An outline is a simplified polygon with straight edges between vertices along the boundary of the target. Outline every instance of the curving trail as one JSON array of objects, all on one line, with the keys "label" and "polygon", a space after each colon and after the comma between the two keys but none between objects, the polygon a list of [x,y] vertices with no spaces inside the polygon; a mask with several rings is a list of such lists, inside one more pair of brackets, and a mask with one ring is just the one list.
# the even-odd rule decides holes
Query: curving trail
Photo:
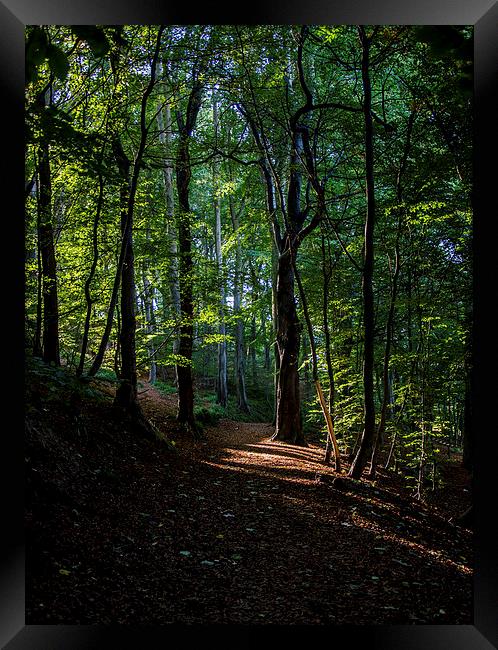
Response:
[{"label": "curving trail", "polygon": [[176,429],[174,418],[175,396],[164,397],[147,384],[140,396],[145,413],[176,442],[178,453],[170,454],[160,445],[140,440],[121,429],[113,431],[96,405],[92,420],[96,433],[85,441],[75,470],[76,441],[55,441],[38,428],[41,439],[31,441],[34,459],[37,445],[51,448],[51,480],[69,498],[42,515],[34,508],[29,524],[33,540],[28,562],[27,621],[31,623],[76,623],[166,624],[170,623],[385,624],[429,623],[470,625],[472,618],[471,532],[447,524],[447,512],[406,499],[386,474],[377,483],[345,481],[343,489],[336,489],[322,477],[334,474],[321,463],[323,449],[313,444],[304,448],[269,441],[272,429],[266,424],[248,424],[224,420],[206,430],[206,441],[194,442]]}]

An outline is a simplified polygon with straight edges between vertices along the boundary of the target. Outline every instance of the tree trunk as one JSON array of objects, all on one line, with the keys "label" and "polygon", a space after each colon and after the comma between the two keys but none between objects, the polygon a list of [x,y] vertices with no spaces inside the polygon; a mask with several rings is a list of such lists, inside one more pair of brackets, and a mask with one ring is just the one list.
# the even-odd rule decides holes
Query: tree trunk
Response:
[{"label": "tree trunk", "polygon": [[294,275],[290,250],[288,249],[279,256],[277,270],[276,303],[277,325],[277,341],[279,364],[276,411],[276,429],[272,439],[305,446],[300,405],[300,391],[298,369],[301,325],[298,320],[294,290]]},{"label": "tree trunk", "polygon": [[[154,314],[153,291],[149,278],[147,276],[147,265],[144,263],[143,269],[144,303],[146,330],[148,336],[151,338],[155,331],[155,319]],[[155,384],[157,377],[157,365],[155,359],[156,350],[155,352],[154,340],[150,339],[147,343],[147,347],[149,352],[150,365],[149,372],[149,384]]]},{"label": "tree trunk", "polygon": [[[332,363],[330,334],[328,314],[329,289],[332,271],[330,261],[326,259],[325,248],[325,238],[322,233],[321,241],[323,274],[324,279],[322,311],[323,315],[323,323],[325,342],[325,355],[329,384],[329,390],[328,409],[331,415],[334,410],[335,387],[334,384],[334,375]],[[329,434],[327,438],[324,462],[326,465],[330,462],[333,446],[332,440]]]},{"label": "tree trunk", "polygon": [[93,258],[91,268],[87,279],[85,283],[85,297],[87,306],[82,343],[79,364],[75,374],[80,377],[83,372],[88,344],[91,315],[93,303],[90,292],[90,288],[97,268],[99,254],[98,249],[98,228],[103,204],[104,184],[103,174],[99,172],[99,192],[97,202],[97,206],[94,220],[92,236],[93,254]]},{"label": "tree trunk", "polygon": [[473,461],[474,451],[473,447],[472,414],[472,332],[473,328],[472,313],[472,307],[469,307],[466,318],[467,322],[467,327],[465,344],[464,363],[465,380],[464,399],[463,422],[463,430],[462,434],[463,440],[463,465],[472,475],[473,469]]},{"label": "tree trunk", "polygon": [[[383,397],[381,406],[380,419],[376,435],[371,459],[370,470],[370,475],[373,479],[375,475],[377,458],[379,449],[383,441],[388,405],[391,400],[391,390],[389,376],[389,369],[390,355],[393,331],[399,273],[400,275],[400,257],[399,245],[403,221],[403,215],[402,208],[399,208],[400,212],[398,218],[395,247],[395,266],[392,281],[390,301],[387,323],[386,324],[386,340],[383,367]],[[401,204],[403,197],[402,182],[402,178],[405,171],[411,146],[411,138],[413,126],[416,114],[413,110],[410,115],[407,127],[406,141],[396,180],[396,199],[398,204]]]},{"label": "tree trunk", "polygon": [[43,358],[42,333],[43,309],[43,275],[40,240],[39,236],[41,220],[41,215],[39,207],[39,180],[36,185],[37,187],[37,203],[38,207],[37,212],[37,224],[38,242],[36,255],[37,257],[37,298],[36,317],[35,330],[33,344],[33,355],[40,358]]},{"label": "tree trunk", "polygon": [[176,158],[176,180],[179,206],[177,218],[178,237],[180,306],[181,314],[180,337],[178,354],[180,358],[177,368],[178,390],[178,406],[177,421],[191,431],[195,437],[199,435],[194,416],[194,397],[192,371],[193,331],[193,266],[189,195],[191,171],[189,144],[201,105],[203,87],[202,70],[193,70],[193,80],[184,117],[178,109],[176,115],[179,133],[179,139]]},{"label": "tree trunk", "polygon": [[[220,319],[219,330],[219,334],[221,339],[218,344],[217,395],[217,403],[225,408],[227,406],[228,394],[227,367],[227,351],[226,336],[225,313],[226,304],[223,274],[222,244],[221,231],[221,203],[218,191],[219,177],[219,163],[215,160],[213,167],[213,182],[214,198],[215,220],[215,252],[218,275],[219,299],[219,315]],[[219,127],[218,110],[217,100],[213,96],[213,122],[215,133],[215,139],[217,139]]]},{"label": "tree trunk", "polygon": [[387,414],[387,410],[390,399],[389,366],[392,338],[397,289],[397,284],[399,273],[399,252],[396,248],[396,256],[395,269],[392,281],[390,304],[386,328],[386,341],[384,355],[382,381],[383,391],[383,395],[380,414],[380,418],[376,434],[372,453],[369,474],[371,478],[375,477],[375,472],[378,454],[381,445],[382,445]]},{"label": "tree trunk", "polygon": [[196,430],[194,415],[192,368],[193,330],[193,311],[192,278],[193,266],[190,221],[189,186],[191,173],[189,163],[188,140],[183,136],[179,146],[176,171],[179,205],[178,223],[179,245],[179,281],[181,314],[180,337],[178,352],[181,359],[176,368],[178,383],[178,408],[177,419],[181,423],[194,431]]},{"label": "tree trunk", "polygon": [[[120,202],[122,207],[121,218],[121,235],[124,246],[124,254],[121,269],[121,297],[120,301],[121,327],[119,338],[121,357],[121,369],[120,373],[121,385],[116,392],[116,403],[127,410],[132,409],[132,404],[137,400],[137,380],[135,342],[136,319],[135,314],[135,286],[133,236],[132,237],[134,201],[135,192],[132,192],[132,181],[130,177],[130,162],[123,150],[120,140],[116,138],[113,144],[114,151],[121,177]],[[135,182],[135,191],[137,178]]]},{"label": "tree trunk", "polygon": [[154,428],[144,416],[137,398],[137,375],[135,342],[136,332],[136,317],[135,313],[136,303],[133,239],[133,224],[135,201],[142,160],[145,149],[148,131],[146,124],[147,102],[155,84],[156,68],[163,27],[158,28],[153,58],[151,63],[150,78],[141,100],[140,125],[140,139],[133,163],[133,172],[130,179],[130,163],[123,150],[119,137],[116,137],[113,143],[114,151],[122,180],[121,193],[121,203],[127,205],[126,213],[122,212],[121,228],[124,245],[124,254],[121,278],[121,332],[120,336],[121,358],[121,382],[115,397],[115,405],[123,409],[131,418],[134,426],[142,433],[149,435],[157,434]]},{"label": "tree trunk", "polygon": [[229,201],[229,206],[233,230],[236,237],[235,264],[233,299],[233,310],[236,317],[235,332],[235,362],[236,384],[237,404],[240,411],[247,413],[250,411],[247,398],[245,382],[244,328],[244,324],[241,314],[241,287],[243,286],[242,269],[242,253],[239,229],[239,214],[235,209],[233,203],[233,198],[230,194]]},{"label": "tree trunk", "polygon": [[314,383],[321,408],[323,414],[326,422],[328,438],[331,442],[334,450],[335,466],[335,471],[340,472],[341,466],[340,455],[334,431],[332,418],[327,406],[323,392],[319,381],[317,356],[314,335],[305,292],[297,269],[293,260],[294,271],[300,292],[301,304],[308,330],[310,344],[312,363],[312,371]]},{"label": "tree trunk", "polygon": [[[166,206],[166,231],[169,248],[169,266],[168,270],[169,280],[169,290],[171,298],[171,309],[179,327],[181,316],[178,261],[178,246],[177,241],[178,235],[175,223],[174,206],[173,165],[171,160],[173,151],[172,134],[172,121],[170,103],[166,102],[165,107],[159,106],[157,113],[157,120],[159,131],[159,139],[165,149],[167,161],[163,168],[163,177]],[[172,349],[173,354],[177,354],[179,347],[179,337],[174,337]]]},{"label": "tree trunk", "polygon": [[[60,357],[58,323],[59,319],[58,306],[57,277],[52,210],[52,192],[50,158],[48,142],[44,141],[40,145],[38,152],[39,168],[38,218],[38,238],[41,261],[42,277],[43,311],[43,329],[42,333],[43,359],[46,363],[60,366]],[[41,95],[39,99],[41,110],[45,110],[46,102],[46,95]]]},{"label": "tree trunk", "polygon": [[272,247],[272,331],[274,343],[273,345],[274,355],[274,401],[273,426],[276,426],[277,398],[280,361],[279,351],[277,339],[277,332],[278,328],[277,319],[277,309],[276,290],[277,282],[278,260],[278,255],[276,246],[274,244]]},{"label": "tree trunk", "polygon": [[[126,251],[129,241],[129,237],[124,237],[122,231],[120,248],[109,305],[107,311],[106,324],[97,353],[88,372],[88,376],[94,376],[101,367],[107,348],[114,320],[114,315],[116,307],[118,301],[123,265],[126,258]],[[121,187],[120,196],[121,222],[121,228],[126,220],[128,196],[128,191]],[[121,147],[121,144],[113,143],[113,149]]]},{"label": "tree trunk", "polygon": [[364,97],[365,151],[366,191],[367,204],[364,243],[364,259],[362,284],[363,302],[364,348],[363,373],[364,401],[364,427],[360,447],[354,459],[349,473],[351,477],[359,479],[371,453],[375,434],[374,375],[374,311],[373,278],[374,259],[373,238],[375,215],[373,128],[371,109],[372,96],[369,69],[369,60],[370,40],[366,35],[365,27],[359,26],[359,32],[362,49],[362,58],[361,67]]},{"label": "tree trunk", "polygon": [[123,264],[121,280],[121,330],[120,341],[122,365],[121,366],[121,379],[130,383],[132,390],[130,394],[136,401],[137,393],[137,379],[136,362],[135,339],[136,324],[135,303],[135,286],[134,255],[132,233],[132,222],[126,233],[124,230],[126,227],[126,216],[122,225],[123,237],[127,237],[126,255]]}]

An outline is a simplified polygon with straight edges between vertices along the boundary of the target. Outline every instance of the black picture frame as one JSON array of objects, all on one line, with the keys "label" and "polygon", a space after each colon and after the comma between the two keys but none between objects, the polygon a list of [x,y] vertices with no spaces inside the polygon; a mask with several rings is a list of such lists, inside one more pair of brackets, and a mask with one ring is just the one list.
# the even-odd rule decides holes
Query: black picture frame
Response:
[{"label": "black picture frame", "polygon": [[[495,542],[493,510],[497,501],[496,474],[498,432],[492,418],[497,388],[494,378],[496,363],[492,344],[497,322],[491,311],[498,296],[492,280],[497,277],[492,228],[498,217],[498,200],[495,193],[498,145],[495,122],[497,114],[496,89],[498,78],[498,4],[492,0],[416,0],[409,2],[359,0],[268,2],[252,2],[248,7],[219,2],[192,9],[156,0],[86,0],[0,0],[0,59],[3,108],[8,111],[3,123],[4,140],[12,139],[2,152],[3,198],[10,197],[10,210],[2,198],[4,244],[19,262],[13,279],[11,265],[4,270],[5,305],[14,306],[14,313],[24,314],[23,277],[24,242],[23,215],[24,149],[23,145],[24,67],[24,27],[29,24],[413,24],[474,24],[475,54],[474,224],[473,229],[474,262],[473,421],[476,448],[474,490],[476,524],[474,598],[474,625],[321,626],[291,627],[268,626],[240,628],[233,626],[181,626],[149,627],[25,625],[24,617],[23,476],[22,403],[14,407],[4,393],[3,417],[13,416],[13,426],[3,428],[3,469],[4,535],[7,545],[1,561],[0,588],[0,644],[9,650],[49,650],[110,647],[156,648],[173,641],[173,632],[179,633],[179,643],[188,644],[194,637],[202,642],[231,643],[237,647],[261,641],[312,645],[318,635],[325,635],[326,644],[363,645],[381,650],[487,650],[498,647],[498,547]],[[22,393],[24,343],[21,325],[4,311],[1,318],[10,325],[4,352],[7,366],[14,375],[14,392]],[[485,287],[490,278],[492,290]]]}]

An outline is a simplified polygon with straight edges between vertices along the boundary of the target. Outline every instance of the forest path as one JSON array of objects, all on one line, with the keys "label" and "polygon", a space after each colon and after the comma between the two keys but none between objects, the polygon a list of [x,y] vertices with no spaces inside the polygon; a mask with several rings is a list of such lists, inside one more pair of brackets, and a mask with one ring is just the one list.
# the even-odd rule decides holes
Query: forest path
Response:
[{"label": "forest path", "polygon": [[[305,448],[269,440],[273,430],[268,424],[220,420],[218,425],[206,428],[204,442],[195,442],[188,436],[177,437],[179,477],[174,509],[182,523],[176,526],[175,553],[177,557],[176,583],[183,584],[182,597],[177,599],[176,615],[182,622],[291,623],[463,623],[471,621],[470,532],[450,526],[437,510],[408,499],[395,490],[347,479],[341,491],[318,477],[335,476],[331,468],[323,466],[323,447],[312,443]],[[176,402],[175,396],[162,397],[152,388],[141,397],[145,411],[157,421],[162,411],[171,414]]]},{"label": "forest path", "polygon": [[[318,479],[317,474],[333,476],[333,469],[322,464],[323,448],[311,443],[307,449],[269,440],[273,429],[268,424],[221,421],[207,428],[202,442],[179,430],[175,420],[176,395],[164,395],[144,383],[139,392],[145,414],[177,444],[174,454],[161,443],[143,439],[112,416],[113,386],[100,382],[105,399],[89,398],[76,422],[60,384],[48,385],[45,377],[31,379],[41,397],[38,407],[32,394],[26,452],[28,461],[26,618],[29,624],[215,624],[399,624],[416,623],[471,624],[472,618],[472,533],[446,523],[448,511],[413,501],[384,473],[377,482],[345,480],[341,491]],[[458,505],[465,483],[450,484]],[[460,476],[456,465],[448,467],[448,476]],[[50,408],[42,408],[44,397],[51,396]]]},{"label": "forest path", "polygon": [[[292,482],[302,482],[310,485],[316,483],[317,475],[330,470],[323,466],[324,447],[313,443],[308,443],[308,448],[270,440],[274,430],[269,423],[232,421],[228,419],[220,419],[216,426],[207,426],[203,432],[204,440],[200,442],[193,441],[188,435],[174,433],[174,437],[180,436],[182,450],[187,449],[205,464],[210,466]],[[165,418],[172,419],[176,410],[176,395],[164,395],[148,383],[143,382],[144,387],[140,396],[141,404],[149,418],[160,428]]]}]

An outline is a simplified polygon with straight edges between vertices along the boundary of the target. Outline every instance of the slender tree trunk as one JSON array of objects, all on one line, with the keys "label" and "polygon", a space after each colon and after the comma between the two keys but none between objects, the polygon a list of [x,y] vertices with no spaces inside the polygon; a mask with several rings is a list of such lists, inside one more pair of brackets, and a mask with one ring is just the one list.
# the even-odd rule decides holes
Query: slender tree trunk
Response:
[{"label": "slender tree trunk", "polygon": [[[399,245],[403,221],[403,209],[399,207],[400,212],[398,218],[395,247],[395,266],[392,281],[390,301],[387,323],[386,324],[386,340],[384,356],[382,384],[383,384],[383,395],[379,423],[374,443],[369,473],[372,478],[375,476],[376,465],[379,449],[382,444],[385,428],[388,407],[391,397],[391,391],[389,375],[389,367],[397,293],[399,273],[400,273]],[[403,197],[402,182],[402,178],[405,171],[411,144],[411,136],[416,113],[412,111],[408,121],[406,140],[402,157],[397,175],[396,188],[396,197],[398,204],[401,204]]]},{"label": "slender tree trunk", "polygon": [[[155,322],[153,296],[152,286],[147,275],[147,265],[144,264],[143,269],[144,303],[147,336],[152,337],[155,332]],[[155,359],[156,350],[155,352],[154,340],[150,339],[147,344],[150,362],[149,373],[149,384],[155,384],[157,377],[157,365]]]},{"label": "slender tree trunk", "polygon": [[81,376],[83,372],[88,343],[93,301],[91,296],[90,289],[96,270],[99,258],[98,243],[98,228],[103,204],[104,186],[104,181],[102,173],[99,173],[99,192],[97,202],[97,206],[94,220],[92,236],[93,258],[91,268],[87,279],[85,283],[85,297],[87,306],[82,343],[79,364],[76,372],[77,376]]},{"label": "slender tree trunk", "polygon": [[399,270],[399,251],[396,249],[396,256],[395,269],[392,281],[390,304],[386,328],[386,341],[384,355],[382,380],[383,394],[380,414],[380,418],[373,447],[369,475],[373,478],[375,474],[378,453],[383,441],[387,414],[387,410],[390,399],[389,370],[389,366],[394,318]]},{"label": "slender tree trunk", "polygon": [[233,230],[236,237],[235,264],[233,299],[233,310],[236,317],[235,332],[235,362],[236,384],[237,404],[240,411],[247,413],[250,411],[247,398],[245,382],[244,328],[244,322],[241,316],[241,290],[243,285],[242,268],[242,250],[239,229],[239,214],[235,209],[233,202],[233,198],[230,194],[229,201],[229,206]]},{"label": "slender tree trunk", "polygon": [[176,368],[178,383],[178,421],[195,431],[193,382],[192,377],[193,321],[192,275],[193,269],[191,231],[190,226],[189,184],[191,175],[189,163],[188,143],[184,137],[179,147],[176,172],[179,202],[179,216],[178,223],[180,264],[179,264],[181,320],[180,331],[180,339],[178,353],[181,359]]},{"label": "slender tree trunk", "polygon": [[463,427],[462,435],[463,439],[463,465],[471,475],[473,472],[473,461],[474,451],[473,446],[472,415],[472,340],[473,332],[472,307],[469,307],[466,317],[467,324],[464,359],[465,385],[464,394]]},{"label": "slender tree trunk", "polygon": [[37,231],[38,235],[37,256],[37,297],[36,320],[33,347],[33,355],[41,358],[43,357],[42,334],[43,308],[43,273],[41,251],[40,241],[39,237],[41,221],[41,215],[39,207],[39,180],[37,186],[37,203],[38,207],[37,214]]},{"label": "slender tree trunk", "polygon": [[121,324],[121,318],[120,314],[119,305],[116,305],[116,323],[117,335],[115,349],[114,360],[113,364],[115,375],[119,378],[121,374],[121,353],[120,346]]},{"label": "slender tree trunk", "polygon": [[[47,364],[60,365],[58,296],[57,287],[57,273],[55,251],[52,206],[52,184],[49,145],[47,141],[43,139],[38,150],[38,176],[39,180],[38,199],[38,242],[41,260],[43,305],[43,326],[42,335],[43,359]],[[38,104],[41,111],[45,110],[47,103],[46,94],[39,94]]]},{"label": "slender tree trunk", "polygon": [[121,177],[120,202],[122,207],[121,218],[121,234],[122,240],[125,244],[125,252],[121,269],[121,297],[120,301],[121,321],[121,330],[119,338],[121,357],[121,369],[120,378],[122,382],[116,394],[116,402],[121,406],[127,409],[131,408],[131,404],[137,400],[137,384],[135,338],[136,323],[135,308],[136,293],[135,288],[134,256],[133,245],[133,230],[134,192],[132,194],[132,180],[130,176],[130,170],[131,164],[122,147],[120,140],[116,138],[113,144],[114,151]]},{"label": "slender tree trunk", "polygon": [[363,299],[364,345],[363,376],[364,398],[364,427],[360,447],[351,465],[350,476],[357,479],[361,477],[364,468],[371,453],[375,434],[375,416],[373,371],[374,367],[374,307],[373,284],[374,255],[373,238],[375,218],[374,165],[373,126],[371,108],[372,96],[369,67],[370,40],[367,36],[364,26],[359,26],[359,32],[362,49],[362,56],[361,67],[364,98],[365,150],[366,190],[367,208],[366,215],[364,245],[364,258],[362,286]]},{"label": "slender tree trunk", "polygon": [[[334,411],[335,386],[334,383],[334,375],[332,363],[331,344],[328,314],[329,290],[331,275],[330,261],[326,259],[325,248],[325,238],[323,233],[321,239],[322,256],[323,278],[324,278],[322,310],[323,316],[323,323],[325,343],[325,355],[329,384],[329,390],[328,409],[331,415]],[[329,434],[327,438],[324,463],[329,464],[333,447],[332,440]]]},{"label": "slender tree trunk", "polygon": [[326,403],[319,379],[317,356],[312,324],[309,313],[306,296],[300,277],[294,262],[294,271],[300,292],[301,302],[309,337],[311,353],[313,378],[319,401],[326,423],[328,436],[332,445],[334,451],[335,465],[335,470],[340,473],[341,467],[340,455],[334,431],[332,418]]},{"label": "slender tree trunk", "polygon": [[147,102],[155,84],[156,69],[163,27],[159,27],[157,34],[154,53],[151,64],[150,77],[141,99],[140,124],[140,139],[133,163],[133,171],[130,178],[130,163],[123,150],[119,137],[114,140],[114,151],[122,179],[121,194],[122,205],[127,198],[127,212],[122,214],[122,238],[125,243],[121,282],[121,333],[120,337],[121,355],[121,383],[116,393],[115,404],[131,416],[133,424],[144,434],[153,435],[157,432],[144,416],[137,398],[137,374],[135,341],[136,333],[136,317],[135,313],[136,303],[133,239],[133,224],[135,201],[142,160],[145,148],[148,131],[146,124]]},{"label": "slender tree trunk", "polygon": [[[119,254],[109,304],[107,311],[106,324],[97,353],[88,372],[88,376],[94,376],[98,371],[102,364],[108,344],[113,325],[116,306],[118,301],[123,265],[126,258],[126,251],[129,240],[128,236],[124,238],[121,232],[121,241]],[[121,224],[127,212],[127,194],[121,190],[120,193],[121,219]]]},{"label": "slender tree trunk", "polygon": [[[256,319],[253,313],[251,317],[251,344],[250,348],[251,366],[252,385],[254,387],[258,385],[258,378],[256,356],[256,342],[257,336]],[[254,300],[254,293],[253,295],[253,302]]]},{"label": "slender tree trunk", "polygon": [[[417,488],[416,497],[420,500],[423,494],[423,489],[426,471],[427,450],[429,433],[429,426],[430,418],[427,416],[429,411],[427,402],[428,398],[426,394],[427,388],[427,384],[426,380],[427,374],[427,365],[429,361],[429,347],[430,323],[429,321],[426,336],[426,349],[423,354],[421,376],[421,432],[420,451],[418,467]],[[422,330],[422,319],[420,316],[420,335],[422,340],[423,335]]]},{"label": "slender tree trunk", "polygon": [[[165,150],[167,161],[163,169],[163,177],[166,206],[166,231],[169,248],[169,265],[168,270],[172,312],[179,326],[181,318],[178,260],[178,234],[175,222],[174,189],[173,184],[173,168],[172,157],[173,153],[172,130],[172,121],[170,104],[168,100],[163,107],[159,105],[157,113],[157,120],[159,132],[159,139]],[[179,337],[174,337],[173,342],[173,354],[177,354],[179,349]]]},{"label": "slender tree trunk", "polygon": [[273,426],[276,426],[277,398],[279,372],[280,368],[280,358],[277,337],[278,326],[277,315],[276,292],[277,279],[278,261],[278,254],[275,244],[272,247],[272,316],[273,338],[274,342],[273,346],[274,354],[274,403]]},{"label": "slender tree trunk", "polygon": [[[219,334],[221,339],[218,345],[217,394],[217,402],[223,407],[227,407],[228,393],[227,362],[226,328],[225,319],[226,300],[223,273],[222,244],[221,231],[221,202],[218,191],[219,177],[220,173],[219,168],[219,163],[216,159],[213,165],[213,182],[214,198],[215,220],[215,251],[218,275],[219,297],[219,315],[220,319],[219,330]],[[213,96],[213,122],[215,134],[217,140],[219,128],[218,107],[217,101],[215,96]]]}]

